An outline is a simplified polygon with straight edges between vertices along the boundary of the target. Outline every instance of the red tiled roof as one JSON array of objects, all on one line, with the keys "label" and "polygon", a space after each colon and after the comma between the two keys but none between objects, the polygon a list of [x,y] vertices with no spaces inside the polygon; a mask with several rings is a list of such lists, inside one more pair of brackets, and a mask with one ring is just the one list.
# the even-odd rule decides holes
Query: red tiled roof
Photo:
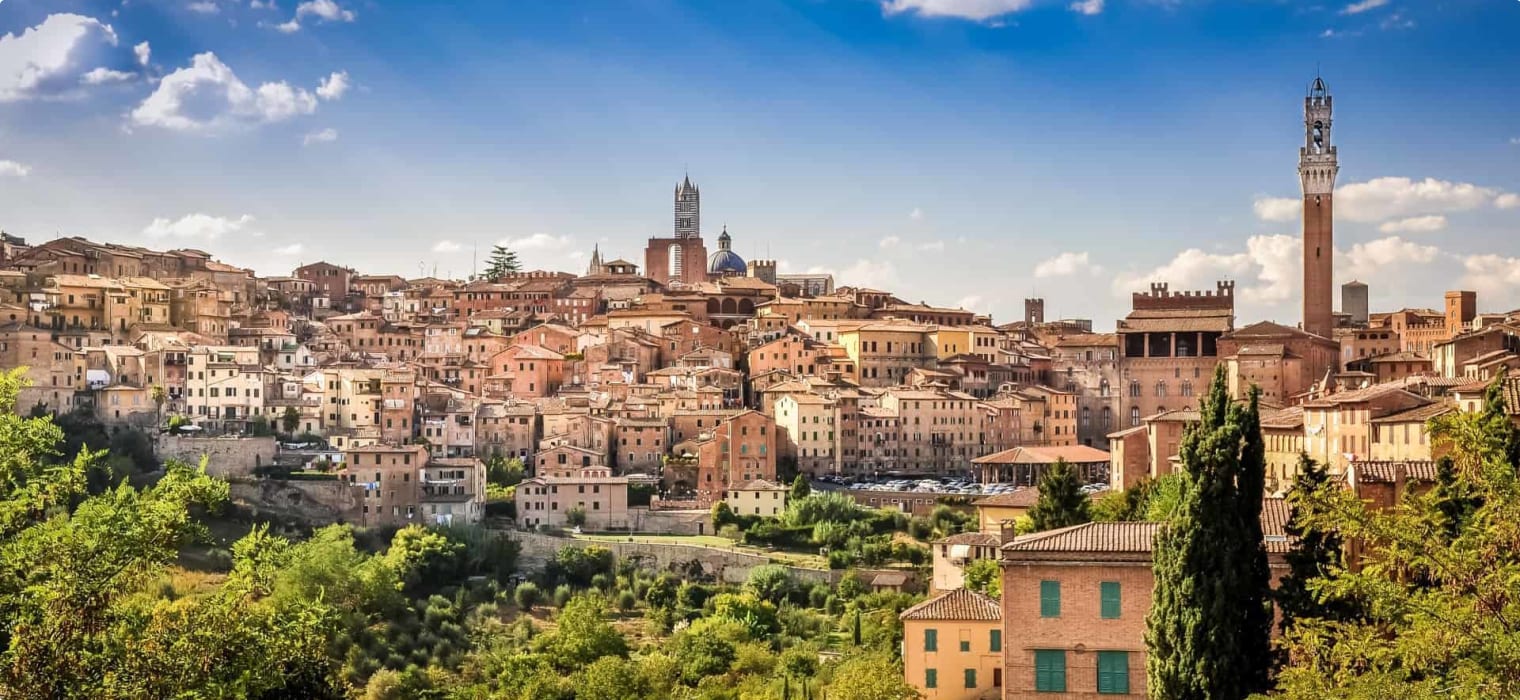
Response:
[{"label": "red tiled roof", "polygon": [[979,532],[968,532],[954,535],[937,540],[932,544],[949,545],[955,545],[960,544],[982,546],[995,546],[1001,544],[1000,536]]},{"label": "red tiled roof", "polygon": [[1149,555],[1152,550],[1152,542],[1161,524],[1152,522],[1092,522],[1018,537],[1002,546],[1004,554],[1021,552],[1123,554],[1132,553]]},{"label": "red tiled roof", "polygon": [[1038,487],[1030,487],[984,497],[974,501],[973,505],[980,507],[997,507],[1030,508],[1037,502],[1039,494]]},{"label": "red tiled roof", "polygon": [[1001,603],[997,599],[963,588],[952,590],[908,608],[899,615],[901,620],[955,620],[996,622],[1001,620]]},{"label": "red tiled roof", "polygon": [[1455,411],[1456,407],[1450,404],[1442,403],[1434,403],[1373,419],[1371,423],[1400,423],[1417,422],[1421,423],[1441,415]]},{"label": "red tiled roof", "polygon": [[1110,457],[1108,452],[1083,445],[1034,447],[1018,447],[974,459],[973,464],[1003,464],[1054,463],[1059,459],[1064,459],[1067,463],[1077,464],[1101,462],[1107,463]]},{"label": "red tiled roof", "polygon": [[1422,483],[1434,483],[1437,479],[1437,465],[1435,461],[1427,460],[1417,460],[1413,461],[1366,461],[1354,462],[1348,467],[1348,471],[1354,474],[1360,483],[1396,483],[1401,472],[1407,480]]}]

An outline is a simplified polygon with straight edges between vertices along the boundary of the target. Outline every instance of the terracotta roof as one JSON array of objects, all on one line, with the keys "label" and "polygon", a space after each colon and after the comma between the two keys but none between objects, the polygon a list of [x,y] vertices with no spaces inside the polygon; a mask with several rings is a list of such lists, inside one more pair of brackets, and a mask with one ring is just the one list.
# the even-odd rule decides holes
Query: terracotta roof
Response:
[{"label": "terracotta roof", "polygon": [[1110,457],[1108,452],[1082,445],[1039,447],[1018,447],[974,459],[972,463],[983,464],[1001,464],[1054,463],[1059,459],[1063,459],[1069,463],[1075,464],[1099,462],[1107,463]]},{"label": "terracotta roof", "polygon": [[1145,419],[1146,422],[1180,422],[1189,423],[1201,421],[1201,412],[1197,409],[1173,409],[1156,414]]},{"label": "terracotta roof", "polygon": [[1334,393],[1303,405],[1307,407],[1326,407],[1338,404],[1367,401],[1395,392],[1408,394],[1412,397],[1423,399],[1414,394],[1407,392],[1401,385],[1393,383],[1385,383],[1359,389]]},{"label": "terracotta roof", "polygon": [[1422,423],[1438,416],[1455,411],[1455,406],[1444,403],[1434,403],[1373,419],[1371,423],[1399,423],[1418,422]]},{"label": "terracotta roof", "polygon": [[1225,338],[1241,340],[1261,338],[1278,339],[1303,338],[1312,338],[1319,337],[1300,329],[1286,326],[1269,321],[1262,321],[1238,329],[1224,336]]},{"label": "terracotta roof", "polygon": [[1263,428],[1301,428],[1304,424],[1302,407],[1296,406],[1288,408],[1262,412],[1260,423]]},{"label": "terracotta roof", "polygon": [[996,546],[1002,543],[1000,536],[979,532],[967,532],[957,534],[934,541],[933,544],[946,545],[955,545],[959,544],[983,546]]},{"label": "terracotta roof", "polygon": [[762,479],[756,479],[741,486],[735,487],[735,490],[754,491],[768,491],[789,490],[789,487],[781,485]]},{"label": "terracotta roof", "polygon": [[1004,553],[1033,552],[1057,553],[1144,554],[1148,560],[1152,547],[1152,542],[1161,524],[1150,522],[1092,522],[1018,537],[1001,547]]},{"label": "terracotta roof", "polygon": [[1285,499],[1280,497],[1265,497],[1262,501],[1260,520],[1263,536],[1265,549],[1270,554],[1286,554],[1292,546],[1292,538],[1287,534],[1286,527],[1291,513],[1291,509]]},{"label": "terracotta roof", "polygon": [[1037,487],[1028,487],[984,497],[973,502],[973,506],[982,507],[1030,508],[1034,506],[1038,499],[1039,492]]},{"label": "terracotta roof", "polygon": [[907,575],[902,573],[889,573],[878,573],[871,581],[871,586],[887,586],[896,587],[904,585],[908,579]]},{"label": "terracotta roof", "polygon": [[953,620],[997,622],[1001,620],[1001,604],[999,600],[961,587],[924,601],[905,610],[900,615],[901,620]]},{"label": "terracotta roof", "polygon": [[1348,472],[1353,472],[1360,483],[1383,483],[1392,484],[1396,482],[1401,471],[1407,480],[1424,483],[1434,483],[1437,478],[1437,466],[1435,461],[1427,460],[1418,461],[1368,461],[1354,462],[1348,466]]},{"label": "terracotta roof", "polygon": [[1417,352],[1409,351],[1401,351],[1377,356],[1370,358],[1370,362],[1374,363],[1393,362],[1427,362],[1431,359]]},{"label": "terracotta roof", "polygon": [[1082,334],[1059,337],[1053,344],[1057,347],[1081,347],[1104,346],[1117,346],[1118,340],[1117,334]]}]

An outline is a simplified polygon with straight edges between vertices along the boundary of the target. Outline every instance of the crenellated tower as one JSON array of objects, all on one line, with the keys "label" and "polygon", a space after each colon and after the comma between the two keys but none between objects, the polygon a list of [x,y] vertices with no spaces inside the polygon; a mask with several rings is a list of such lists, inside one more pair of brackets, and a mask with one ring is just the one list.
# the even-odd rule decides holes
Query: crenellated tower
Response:
[{"label": "crenellated tower", "polygon": [[1338,171],[1337,151],[1331,140],[1332,114],[1332,98],[1323,80],[1316,76],[1305,99],[1305,144],[1300,150],[1299,171],[1303,196],[1303,309],[1302,326],[1305,331],[1327,338],[1331,337],[1333,330],[1333,200],[1335,181]]}]

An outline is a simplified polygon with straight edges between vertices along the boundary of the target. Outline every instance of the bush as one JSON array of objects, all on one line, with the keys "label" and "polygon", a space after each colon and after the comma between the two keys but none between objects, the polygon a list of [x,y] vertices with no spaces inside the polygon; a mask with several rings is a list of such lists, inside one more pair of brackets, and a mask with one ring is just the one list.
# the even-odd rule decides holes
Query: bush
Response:
[{"label": "bush", "polygon": [[626,589],[618,593],[617,600],[618,608],[623,611],[632,611],[637,605],[637,598],[634,592]]},{"label": "bush", "polygon": [[517,586],[514,595],[515,601],[519,607],[526,611],[531,609],[536,605],[542,602],[543,594],[537,585],[531,582],[526,582]]},{"label": "bush", "polygon": [[562,584],[555,589],[553,596],[555,606],[562,608],[574,597],[574,590],[568,585]]}]

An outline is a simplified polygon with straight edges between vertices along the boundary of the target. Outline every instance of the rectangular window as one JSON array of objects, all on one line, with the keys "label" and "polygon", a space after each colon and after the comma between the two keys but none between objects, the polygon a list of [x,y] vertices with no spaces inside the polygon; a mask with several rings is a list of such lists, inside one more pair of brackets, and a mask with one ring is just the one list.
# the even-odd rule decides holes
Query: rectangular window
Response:
[{"label": "rectangular window", "polygon": [[926,669],[925,674],[925,687],[929,689],[937,688],[937,669]]},{"label": "rectangular window", "polygon": [[959,648],[961,652],[970,652],[971,643],[970,643],[969,639],[962,639],[959,644]]},{"label": "rectangular window", "polygon": [[1066,692],[1066,654],[1064,650],[1035,650],[1036,692]]},{"label": "rectangular window", "polygon": [[973,689],[977,687],[976,682],[976,669],[964,669],[964,688]]},{"label": "rectangular window", "polygon": [[1046,618],[1060,617],[1061,604],[1060,581],[1044,580],[1040,582],[1040,616]]},{"label": "rectangular window", "polygon": [[992,629],[990,632],[990,651],[995,652],[1001,652],[1001,629]]},{"label": "rectangular window", "polygon": [[1105,581],[1100,583],[1101,615],[1102,619],[1116,619],[1120,618],[1121,602],[1121,586],[1119,582]]},{"label": "rectangular window", "polygon": [[929,652],[937,652],[937,630],[933,629],[926,629],[924,635],[924,651]]},{"label": "rectangular window", "polygon": [[1124,651],[1098,651],[1097,656],[1097,691],[1101,694],[1129,694],[1129,666],[1128,661],[1129,653]]}]

